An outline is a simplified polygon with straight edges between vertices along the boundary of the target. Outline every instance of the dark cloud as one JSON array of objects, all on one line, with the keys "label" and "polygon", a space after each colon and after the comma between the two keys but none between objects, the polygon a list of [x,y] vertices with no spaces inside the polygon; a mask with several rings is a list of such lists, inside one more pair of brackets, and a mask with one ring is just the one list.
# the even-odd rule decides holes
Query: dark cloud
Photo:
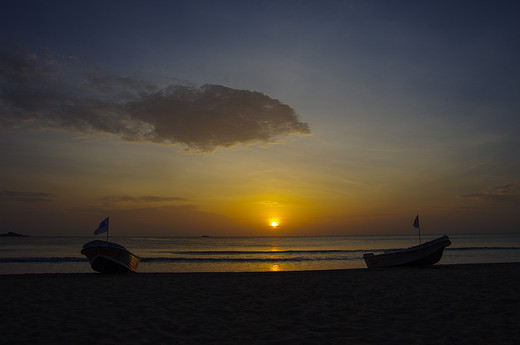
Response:
[{"label": "dark cloud", "polygon": [[199,88],[195,88],[180,86],[171,86],[156,93],[143,96],[139,100],[127,103],[126,108],[131,117],[154,127],[143,136],[154,142],[175,143],[182,143],[201,151],[211,151],[218,147],[228,147],[240,144],[258,142],[271,142],[276,139],[289,134],[309,134],[309,129],[307,124],[299,122],[295,113],[291,107],[260,93],[244,90],[237,90],[217,85],[205,85]]},{"label": "dark cloud", "polygon": [[298,116],[290,106],[259,92],[233,89],[225,86],[208,84],[198,87],[175,84],[163,86],[143,78],[124,77],[98,71],[83,73],[78,72],[74,59],[58,57],[49,53],[40,55],[9,43],[0,42],[0,127],[7,128],[22,127],[32,128],[65,129],[87,133],[110,133],[128,141],[143,141],[167,144],[180,144],[193,151],[211,152],[218,148],[224,148],[243,144],[272,143],[288,135],[308,135],[310,131],[308,124],[299,121]]},{"label": "dark cloud", "polygon": [[487,192],[471,194],[461,195],[460,198],[470,198],[477,199],[483,201],[497,203],[505,204],[509,204],[517,206],[520,205],[520,182],[513,182],[507,184],[496,186],[492,188]]},{"label": "dark cloud", "polygon": [[55,195],[50,193],[30,192],[5,191],[4,191],[0,191],[0,201],[17,202],[45,202],[52,201]]}]

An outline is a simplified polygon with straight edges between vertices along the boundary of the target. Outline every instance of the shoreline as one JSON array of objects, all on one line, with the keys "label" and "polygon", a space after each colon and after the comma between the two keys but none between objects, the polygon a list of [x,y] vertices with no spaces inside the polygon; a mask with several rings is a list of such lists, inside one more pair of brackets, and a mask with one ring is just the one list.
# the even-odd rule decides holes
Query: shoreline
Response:
[{"label": "shoreline", "polygon": [[219,344],[435,344],[508,344],[515,343],[520,336],[516,323],[520,316],[520,263],[437,265],[429,268],[353,269],[309,271],[251,272],[222,272],[144,273],[113,275],[91,273],[0,274],[2,310],[0,328],[5,343],[102,344],[128,343]]},{"label": "shoreline", "polygon": [[87,260],[84,260],[88,268],[88,272],[45,272],[41,273],[37,272],[19,273],[0,273],[0,278],[12,276],[70,276],[88,276],[95,275],[117,277],[143,275],[219,275],[229,275],[252,274],[283,274],[303,272],[321,272],[364,271],[368,271],[372,272],[381,271],[414,270],[427,270],[434,269],[464,267],[469,268],[473,266],[481,266],[520,265],[520,262],[502,262],[472,263],[453,263],[446,264],[438,263],[432,266],[424,267],[394,267],[368,268],[363,262],[363,267],[358,267],[331,269],[286,270],[274,271],[271,270],[251,271],[185,271],[163,272],[155,272],[141,271],[125,273],[113,274],[105,274],[97,272],[90,268]]}]

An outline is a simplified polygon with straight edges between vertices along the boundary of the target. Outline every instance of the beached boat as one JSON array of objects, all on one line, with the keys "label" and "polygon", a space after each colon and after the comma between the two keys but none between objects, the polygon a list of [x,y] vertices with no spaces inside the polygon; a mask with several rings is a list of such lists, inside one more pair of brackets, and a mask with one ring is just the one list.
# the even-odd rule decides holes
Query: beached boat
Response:
[{"label": "beached boat", "polygon": [[444,236],[428,242],[415,246],[404,249],[399,249],[387,251],[381,254],[365,253],[363,257],[368,268],[390,267],[403,266],[428,266],[433,265],[439,261],[443,254],[444,248],[450,246],[451,242],[445,234]]},{"label": "beached boat", "polygon": [[102,233],[107,233],[107,241],[96,240],[86,243],[80,253],[87,257],[91,265],[92,269],[101,273],[114,273],[135,272],[141,260],[140,257],[132,253],[122,246],[108,241],[109,216],[102,221],[94,232],[95,236]]},{"label": "beached boat", "polygon": [[122,246],[115,243],[99,240],[95,240],[85,244],[80,252],[87,257],[91,265],[92,269],[101,273],[114,273],[135,272],[141,260],[139,256],[135,255]]}]

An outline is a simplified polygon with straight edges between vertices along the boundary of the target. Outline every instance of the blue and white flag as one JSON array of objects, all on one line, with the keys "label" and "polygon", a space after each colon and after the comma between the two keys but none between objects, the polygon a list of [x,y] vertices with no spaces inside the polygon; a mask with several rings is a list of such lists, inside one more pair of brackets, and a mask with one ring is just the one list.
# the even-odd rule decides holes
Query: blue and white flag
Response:
[{"label": "blue and white flag", "polygon": [[99,225],[98,227],[94,232],[95,235],[102,234],[100,233],[108,232],[109,222],[109,217],[108,217],[102,221]]},{"label": "blue and white flag", "polygon": [[419,216],[417,215],[414,221],[413,226],[417,228],[420,228],[419,221]]}]

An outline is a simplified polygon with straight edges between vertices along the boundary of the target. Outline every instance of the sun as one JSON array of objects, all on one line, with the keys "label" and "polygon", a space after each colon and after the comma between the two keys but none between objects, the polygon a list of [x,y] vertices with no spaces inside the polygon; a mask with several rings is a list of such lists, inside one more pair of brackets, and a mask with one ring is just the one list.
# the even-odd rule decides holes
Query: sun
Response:
[{"label": "sun", "polygon": [[280,226],[280,219],[278,218],[270,218],[267,223],[270,227],[272,229],[278,229]]}]

